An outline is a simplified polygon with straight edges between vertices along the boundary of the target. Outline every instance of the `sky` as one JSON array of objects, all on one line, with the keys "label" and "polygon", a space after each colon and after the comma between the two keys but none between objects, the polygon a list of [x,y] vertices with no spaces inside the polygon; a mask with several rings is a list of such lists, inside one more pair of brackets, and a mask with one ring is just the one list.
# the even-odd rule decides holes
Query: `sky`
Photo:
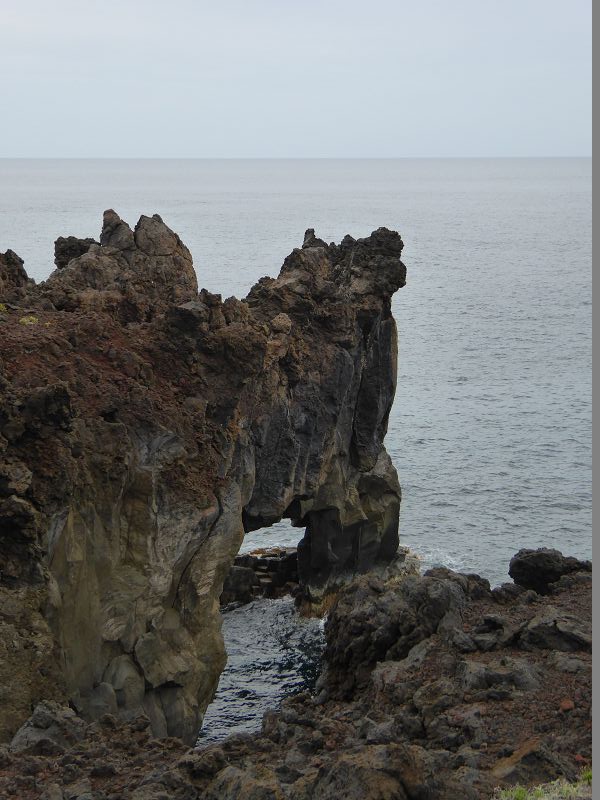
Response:
[{"label": "sky", "polygon": [[591,156],[591,0],[319,0],[51,0],[0,0],[0,157],[295,158]]}]

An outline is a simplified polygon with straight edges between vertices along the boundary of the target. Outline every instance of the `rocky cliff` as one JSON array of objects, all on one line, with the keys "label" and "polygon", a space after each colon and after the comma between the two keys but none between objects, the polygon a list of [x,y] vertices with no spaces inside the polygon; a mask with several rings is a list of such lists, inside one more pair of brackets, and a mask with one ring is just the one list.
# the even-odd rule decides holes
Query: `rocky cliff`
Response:
[{"label": "rocky cliff", "polygon": [[399,234],[381,228],[366,238],[327,245],[308,230],[303,245],[286,258],[278,278],[262,278],[242,301],[198,291],[191,256],[181,241],[158,217],[141,217],[134,231],[112,211],[106,211],[100,241],[70,237],[56,240],[55,272],[40,286],[28,279],[20,258],[10,250],[0,257],[0,679],[2,684],[0,738],[9,739],[40,699],[67,699],[88,719],[108,710],[126,717],[145,710],[156,736],[175,735],[193,742],[225,661],[218,604],[224,579],[246,532],[287,517],[306,531],[298,552],[299,577],[313,601],[348,577],[392,560],[397,549],[400,486],[383,442],[396,382],[396,330],[389,298],[406,280]]}]

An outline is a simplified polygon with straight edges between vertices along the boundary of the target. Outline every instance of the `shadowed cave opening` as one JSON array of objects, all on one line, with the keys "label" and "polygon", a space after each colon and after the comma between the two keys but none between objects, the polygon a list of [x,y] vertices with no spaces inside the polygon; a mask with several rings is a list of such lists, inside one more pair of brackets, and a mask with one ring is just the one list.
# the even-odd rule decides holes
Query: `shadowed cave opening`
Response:
[{"label": "shadowed cave opening", "polygon": [[[230,734],[247,733],[259,730],[264,712],[277,708],[285,697],[306,690],[312,690],[318,677],[324,644],[324,619],[300,616],[290,594],[276,599],[260,597],[241,605],[234,603],[222,609],[222,630],[228,659],[213,700],[207,709],[197,744],[203,745],[221,740]],[[239,552],[242,557],[253,552],[275,548],[296,548],[304,534],[304,528],[292,527],[289,520],[283,520],[269,526],[247,532]]]}]

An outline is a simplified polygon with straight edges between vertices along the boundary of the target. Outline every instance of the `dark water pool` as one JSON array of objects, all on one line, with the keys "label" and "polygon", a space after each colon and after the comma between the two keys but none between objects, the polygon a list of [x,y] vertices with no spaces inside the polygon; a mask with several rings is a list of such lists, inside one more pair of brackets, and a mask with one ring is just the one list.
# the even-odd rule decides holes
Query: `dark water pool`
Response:
[{"label": "dark water pool", "polygon": [[323,621],[318,619],[304,619],[297,614],[291,597],[276,600],[260,599],[252,603],[227,612],[223,615],[223,631],[228,657],[228,663],[221,677],[216,696],[206,713],[198,744],[202,745],[217,741],[230,734],[251,732],[259,729],[264,711],[277,707],[284,697],[313,687],[319,674],[320,660],[324,645]]}]

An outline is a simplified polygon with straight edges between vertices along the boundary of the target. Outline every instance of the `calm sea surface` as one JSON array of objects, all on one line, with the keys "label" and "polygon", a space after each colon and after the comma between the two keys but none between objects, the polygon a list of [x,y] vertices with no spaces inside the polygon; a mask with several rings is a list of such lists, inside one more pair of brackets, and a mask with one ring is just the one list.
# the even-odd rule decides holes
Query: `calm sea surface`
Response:
[{"label": "calm sea surface", "polygon": [[[393,305],[400,336],[398,389],[386,443],[399,472],[404,494],[401,515],[401,541],[421,555],[425,566],[440,564],[480,573],[496,584],[506,579],[509,557],[521,547],[551,546],[580,557],[591,557],[591,159],[454,160],[174,161],[0,161],[0,251],[10,247],[23,257],[30,276],[44,280],[53,269],[53,241],[58,235],[99,236],[102,210],[112,207],[133,226],[140,214],[160,213],[192,251],[200,285],[227,296],[244,296],[259,276],[276,274],[285,256],[302,241],[305,228],[314,227],[321,238],[338,241],[347,233],[360,237],[383,225],[402,233],[409,283],[396,294]],[[288,606],[271,603],[261,609],[241,609],[225,616],[224,630],[233,656],[216,702],[229,707],[215,712],[212,726],[252,727],[262,710],[281,695],[282,686],[299,686],[311,667],[298,669],[299,681],[281,673],[286,654],[277,635],[247,641],[239,634],[253,620],[265,632],[273,621],[291,626]],[[283,523],[246,539],[245,550],[259,543],[295,544],[302,534]],[[253,711],[235,712],[260,676],[262,691]],[[236,654],[252,650],[261,656],[244,666]],[[296,632],[302,643],[308,634],[304,628]]]}]

